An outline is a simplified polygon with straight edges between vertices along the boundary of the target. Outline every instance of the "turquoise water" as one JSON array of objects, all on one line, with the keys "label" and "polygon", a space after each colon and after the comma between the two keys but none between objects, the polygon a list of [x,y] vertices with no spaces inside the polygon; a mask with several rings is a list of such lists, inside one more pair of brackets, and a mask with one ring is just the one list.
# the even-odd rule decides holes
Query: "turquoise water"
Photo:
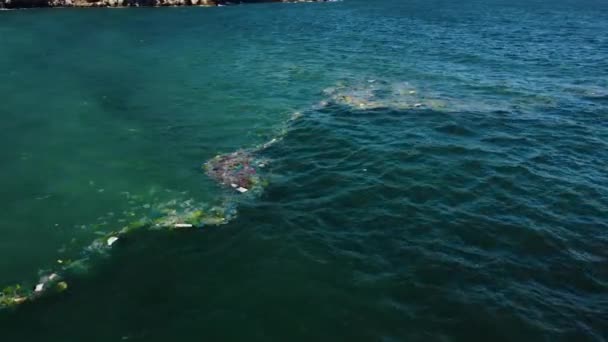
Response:
[{"label": "turquoise water", "polygon": [[70,279],[68,292],[0,313],[0,328],[6,341],[329,340],[583,340],[604,341],[608,333],[608,35],[608,6],[602,1],[442,1],[354,0],[319,4],[268,4],[215,8],[10,10],[0,13],[0,128],[0,184],[3,212],[0,216],[0,286],[21,283],[34,286],[40,270],[56,268],[57,260],[78,259],[94,238],[147,215],[159,205],[211,207],[233,193],[210,180],[200,168],[212,156],[262,144],[275,137],[283,138],[259,154],[270,161],[264,175],[270,182],[261,197],[241,197],[236,218],[225,225],[193,231],[144,231],[130,237],[80,275]]}]

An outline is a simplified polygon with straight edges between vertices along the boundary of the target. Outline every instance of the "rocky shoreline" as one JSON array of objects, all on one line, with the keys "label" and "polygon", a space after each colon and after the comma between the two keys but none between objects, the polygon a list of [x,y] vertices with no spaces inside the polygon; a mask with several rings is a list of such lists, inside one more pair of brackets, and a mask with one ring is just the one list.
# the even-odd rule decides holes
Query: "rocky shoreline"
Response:
[{"label": "rocky shoreline", "polygon": [[0,0],[0,9],[38,8],[43,7],[158,7],[181,6],[220,6],[250,3],[277,2],[287,3],[306,2],[322,2],[330,0],[238,0],[234,1],[220,0]]}]

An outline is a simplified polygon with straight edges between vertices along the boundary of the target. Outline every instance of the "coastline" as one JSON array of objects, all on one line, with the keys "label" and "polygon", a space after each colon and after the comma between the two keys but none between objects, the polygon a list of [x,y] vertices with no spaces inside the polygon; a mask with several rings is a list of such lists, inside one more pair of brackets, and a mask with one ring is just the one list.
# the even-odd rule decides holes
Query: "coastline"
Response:
[{"label": "coastline", "polygon": [[184,7],[188,6],[203,7],[223,6],[254,3],[289,3],[312,2],[324,2],[332,0],[240,0],[236,1],[216,0],[0,0],[0,10],[20,9],[29,8],[114,8],[139,7]]}]

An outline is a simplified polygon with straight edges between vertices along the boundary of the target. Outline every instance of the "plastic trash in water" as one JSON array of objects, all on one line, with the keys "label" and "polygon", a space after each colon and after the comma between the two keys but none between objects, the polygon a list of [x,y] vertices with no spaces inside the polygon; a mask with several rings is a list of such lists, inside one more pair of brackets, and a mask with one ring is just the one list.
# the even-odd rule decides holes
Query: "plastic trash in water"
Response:
[{"label": "plastic trash in water", "polygon": [[119,238],[114,236],[110,237],[106,240],[107,246],[111,247],[115,242],[119,240]]},{"label": "plastic trash in water", "polygon": [[67,282],[63,281],[62,281],[57,284],[56,288],[58,292],[62,292],[68,289],[68,285]]},{"label": "plastic trash in water", "polygon": [[348,107],[355,110],[371,110],[384,109],[388,108],[398,110],[404,110],[419,109],[423,108],[443,110],[446,108],[446,104],[440,99],[431,97],[427,94],[421,96],[418,90],[414,89],[408,82],[400,82],[394,83],[376,79],[374,83],[372,80],[362,80],[351,84],[340,84],[326,89],[322,92],[327,98],[319,104],[320,108],[336,105],[341,106]]},{"label": "plastic trash in water", "polygon": [[10,286],[3,289],[0,293],[0,309],[13,307],[25,303],[29,299],[27,294],[25,293],[20,285],[16,285],[14,286]]},{"label": "plastic trash in water", "polygon": [[[257,168],[265,166],[265,162],[255,158],[252,151],[240,150],[229,154],[219,155],[207,162],[204,167],[206,171],[207,175],[219,183],[232,188],[241,193],[247,192],[255,188],[259,188],[262,184]],[[274,138],[271,142],[276,141]]]},{"label": "plastic trash in water", "polygon": [[67,282],[63,281],[61,276],[57,273],[51,273],[50,275],[46,275],[42,277],[32,290],[26,290],[20,285],[10,286],[3,289],[0,293],[0,309],[9,308],[28,302],[34,301],[49,294],[62,292],[68,289]]}]

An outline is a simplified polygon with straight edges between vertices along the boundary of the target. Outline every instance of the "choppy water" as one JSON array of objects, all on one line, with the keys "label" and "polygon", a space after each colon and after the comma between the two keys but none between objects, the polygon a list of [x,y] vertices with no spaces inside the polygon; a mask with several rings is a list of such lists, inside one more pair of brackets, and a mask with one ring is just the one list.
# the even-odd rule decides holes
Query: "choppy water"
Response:
[{"label": "choppy water", "polygon": [[605,340],[608,333],[608,33],[608,6],[603,1],[442,1],[353,0],[336,3],[258,5],[216,8],[45,10],[0,12],[0,110],[2,131],[0,157],[0,285],[35,281],[39,270],[54,267],[57,259],[77,258],[93,238],[148,214],[151,209],[171,202],[178,206],[212,205],[229,193],[209,179],[199,167],[212,156],[258,145],[280,134],[283,138],[260,154],[271,161],[266,172],[270,184],[261,197],[241,200],[236,219],[220,227],[188,232],[149,231],[131,238],[70,283],[69,292],[0,314],[1,333],[6,341],[329,340]]}]

